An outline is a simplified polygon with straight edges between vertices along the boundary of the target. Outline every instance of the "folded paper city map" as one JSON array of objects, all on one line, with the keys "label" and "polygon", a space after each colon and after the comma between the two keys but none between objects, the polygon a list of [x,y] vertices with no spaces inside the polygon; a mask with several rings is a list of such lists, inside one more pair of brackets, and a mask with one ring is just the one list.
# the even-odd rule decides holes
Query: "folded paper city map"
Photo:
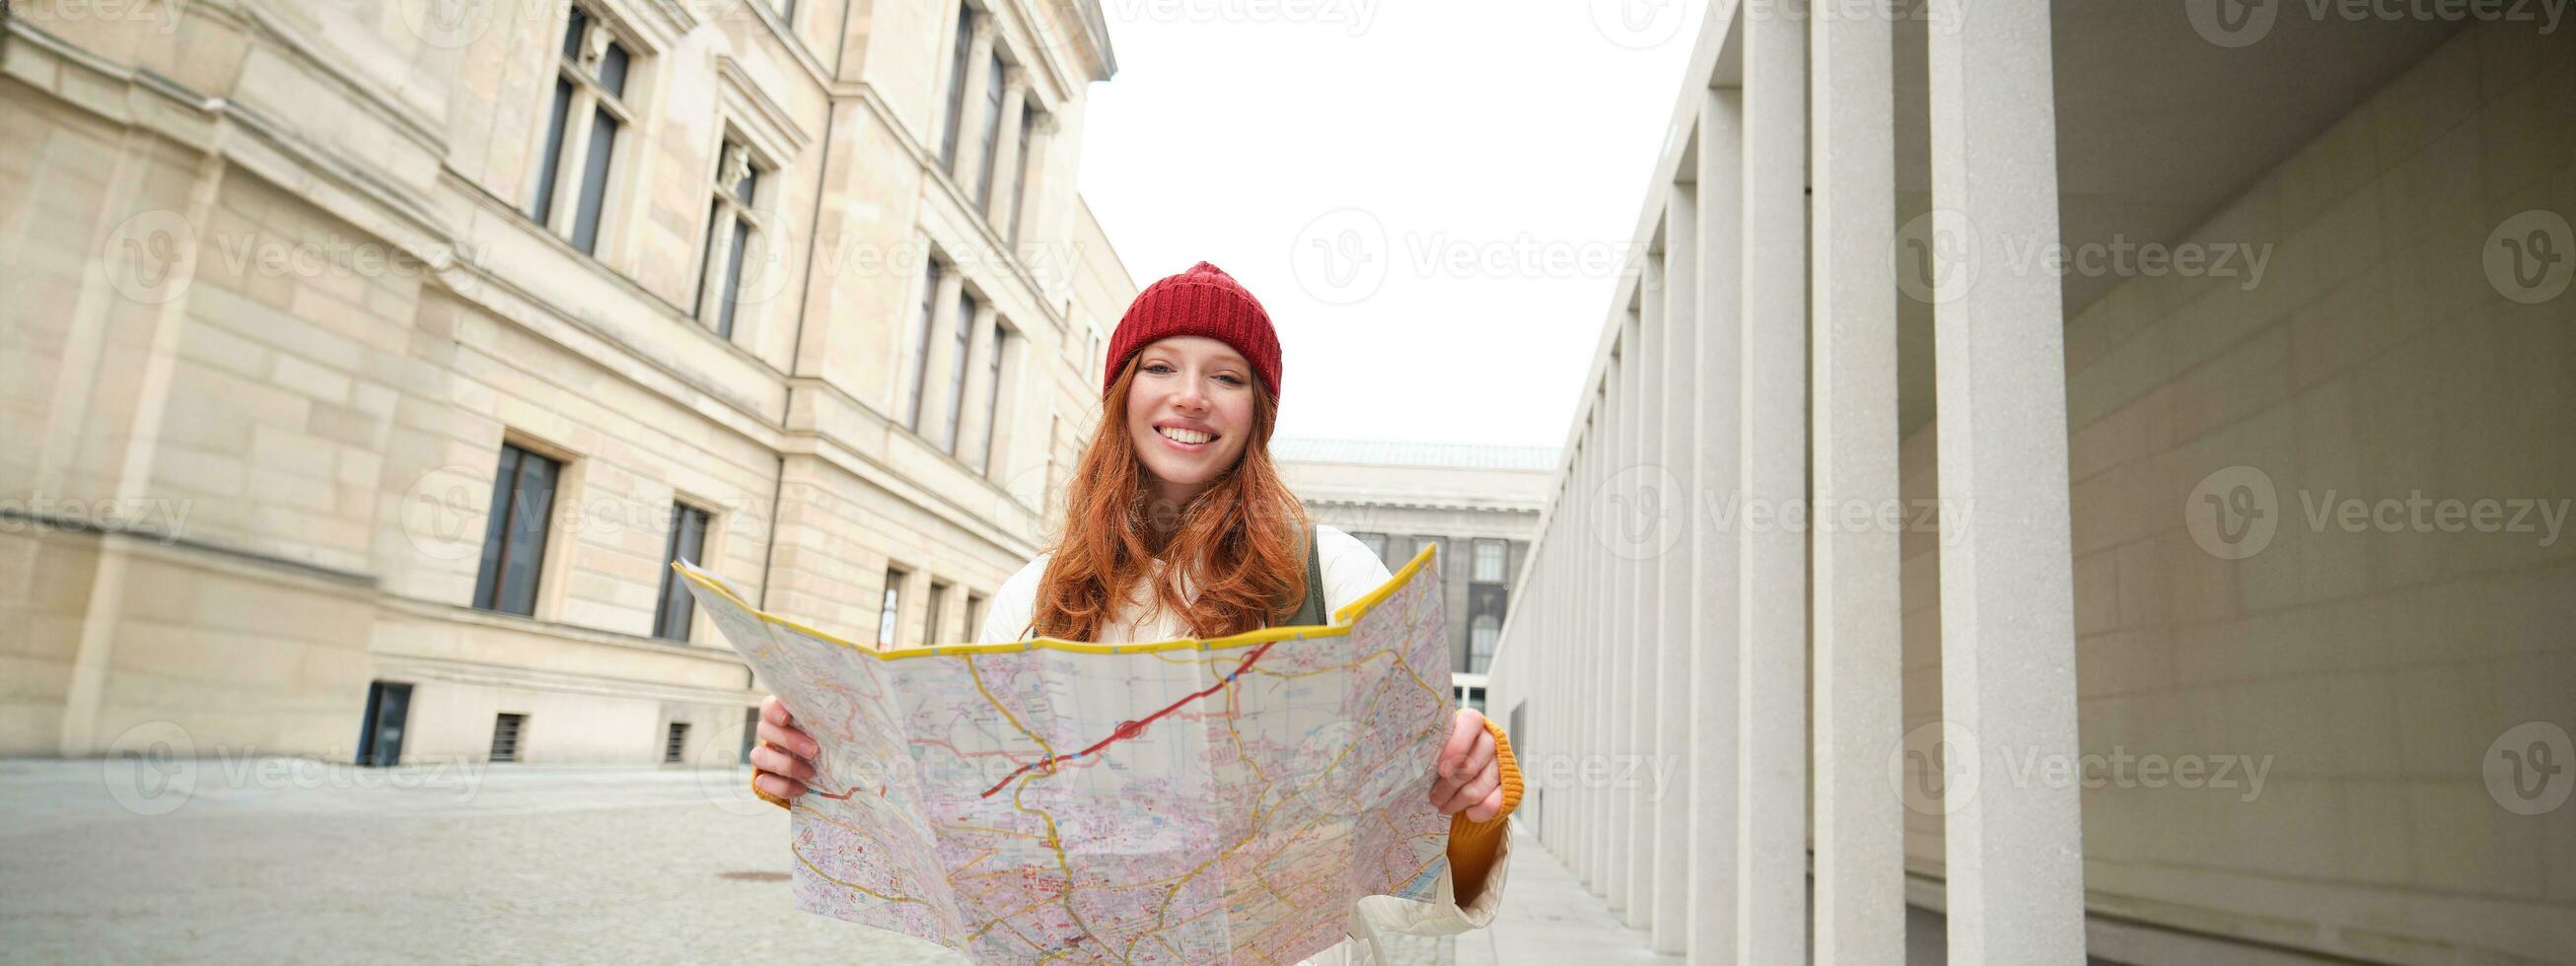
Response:
[{"label": "folded paper city map", "polygon": [[935,941],[984,962],[1293,963],[1341,941],[1356,898],[1383,894],[1430,901],[1445,864],[1447,822],[1427,801],[1436,756],[1453,723],[1437,565],[1429,547],[1378,589],[1341,610],[1330,625],[1268,629],[1221,639],[1122,644],[1037,641],[893,649],[853,643],[752,609],[720,579],[687,563],[675,564],[721,631],[820,744],[817,781],[793,805],[793,888],[798,908]]}]

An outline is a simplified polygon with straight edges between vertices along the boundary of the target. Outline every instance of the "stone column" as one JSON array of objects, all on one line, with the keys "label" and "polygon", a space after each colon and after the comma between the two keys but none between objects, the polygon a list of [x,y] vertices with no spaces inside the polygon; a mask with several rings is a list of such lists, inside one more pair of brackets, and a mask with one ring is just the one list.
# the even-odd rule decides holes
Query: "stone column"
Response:
[{"label": "stone column", "polygon": [[1020,119],[1025,107],[1029,83],[1026,68],[1012,66],[1005,69],[1005,88],[998,128],[995,169],[989,198],[980,199],[990,223],[997,232],[1006,231],[1017,194],[1018,160],[1024,147],[1020,140]]},{"label": "stone column", "polygon": [[1741,641],[1739,913],[1738,960],[1751,965],[1807,961],[1807,552],[1803,513],[1807,490],[1806,39],[1802,16],[1743,17],[1744,105],[1741,411],[1739,636]]},{"label": "stone column", "polygon": [[1689,926],[1685,945],[1692,964],[1735,963],[1737,898],[1740,665],[1738,626],[1740,520],[1721,523],[1710,510],[1736,505],[1740,480],[1740,394],[1731,375],[1740,371],[1743,252],[1742,91],[1714,88],[1706,92],[1699,114],[1697,181],[1699,206],[1696,367],[1703,384],[1696,398],[1696,443],[1692,477],[1705,493],[1690,502],[1692,660],[1690,728],[1695,737],[1689,765],[1690,801]]},{"label": "stone column", "polygon": [[1663,322],[1661,352],[1660,449],[1666,492],[1658,502],[1663,513],[1654,558],[1658,616],[1656,695],[1656,749],[1645,773],[1655,793],[1654,908],[1651,941],[1657,953],[1681,953],[1685,947],[1689,913],[1687,877],[1690,810],[1689,788],[1683,771],[1696,737],[1690,728],[1692,646],[1697,637],[1692,621],[1692,512],[1697,393],[1704,382],[1696,372],[1696,327],[1698,259],[1696,186],[1692,184],[1671,185],[1664,234]]},{"label": "stone column", "polygon": [[[1620,781],[1622,771],[1635,753],[1637,731],[1632,709],[1637,671],[1636,568],[1623,547],[1626,508],[1604,501],[1602,523],[1612,549],[1606,568],[1611,578],[1606,604],[1609,616],[1604,633],[1611,645],[1612,663],[1604,701],[1610,770],[1606,780],[1609,806],[1604,816],[1607,848],[1606,892],[1611,908],[1627,923],[1632,909],[1632,867],[1637,863],[1634,790]],[[1616,453],[1610,485],[1604,488],[1605,501],[1632,498],[1634,489],[1625,482],[1633,478],[1641,457],[1635,425],[1640,417],[1636,404],[1644,378],[1641,322],[1633,308],[1621,323],[1617,418],[1606,427]]]},{"label": "stone column", "polygon": [[1928,36],[1929,124],[1935,234],[1984,272],[1935,272],[1939,487],[1949,527],[1940,549],[1943,713],[1980,782],[1952,782],[1945,835],[1949,959],[1955,963],[2082,961],[2085,944],[2078,788],[2010,780],[2010,767],[2074,760],[2077,744],[2062,297],[2057,274],[2007,271],[2013,249],[2046,251],[2060,242],[2049,7],[1969,0],[1939,5]]},{"label": "stone column", "polygon": [[1602,765],[1610,751],[1608,701],[1615,640],[1611,632],[1609,556],[1601,528],[1602,514],[1599,508],[1605,482],[1616,456],[1612,431],[1621,376],[1615,357],[1606,367],[1606,377],[1594,405],[1599,414],[1588,431],[1595,453],[1582,507],[1589,536],[1586,552],[1593,561],[1587,594],[1590,614],[1586,625],[1595,644],[1587,672],[1590,699],[1586,707],[1590,734],[1585,765],[1589,779],[1584,877],[1594,893],[1607,900],[1609,892],[1607,848],[1611,823],[1608,792],[1601,780]]},{"label": "stone column", "polygon": [[[1888,787],[1887,762],[1901,740],[1902,667],[1899,529],[1906,515],[1890,520],[1876,511],[1898,500],[1897,311],[1891,246],[1895,233],[1892,30],[1886,18],[1821,19],[1811,26],[1813,338],[1812,367],[1813,459],[1818,518],[1834,521],[1814,531],[1813,710],[1815,959],[1818,963],[1904,961],[1903,805]],[[1846,505],[1871,511],[1858,526]]]},{"label": "stone column", "polygon": [[1621,702],[1628,740],[1617,772],[1624,780],[1628,808],[1620,820],[1627,833],[1628,870],[1625,921],[1635,929],[1652,925],[1656,842],[1652,787],[1645,770],[1657,748],[1655,723],[1660,634],[1657,567],[1653,556],[1657,506],[1661,462],[1658,404],[1663,390],[1663,274],[1660,255],[1648,254],[1642,262],[1638,289],[1637,352],[1631,360],[1630,414],[1625,437],[1634,456],[1629,472],[1631,485],[1622,488],[1636,504],[1619,516],[1622,528],[1637,527],[1619,535],[1626,550],[1621,564],[1630,586],[1624,599],[1630,669]]}]

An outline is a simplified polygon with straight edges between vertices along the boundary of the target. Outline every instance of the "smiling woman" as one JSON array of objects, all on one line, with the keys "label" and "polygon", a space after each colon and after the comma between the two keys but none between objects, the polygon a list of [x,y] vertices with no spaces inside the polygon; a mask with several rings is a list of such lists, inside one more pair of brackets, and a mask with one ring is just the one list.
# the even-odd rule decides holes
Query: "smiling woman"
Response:
[{"label": "smiling woman", "polygon": [[[1269,454],[1282,373],[1280,344],[1265,308],[1243,286],[1213,265],[1203,262],[1144,289],[1125,313],[1105,355],[1102,420],[1073,477],[1060,536],[1051,551],[1029,562],[997,591],[977,641],[991,644],[1042,636],[1073,641],[1148,641],[1220,637],[1267,627],[1316,624],[1389,579],[1378,555],[1337,528],[1313,525],[1279,476]],[[1347,926],[1353,941],[1324,953],[1323,962],[1382,962],[1381,933],[1440,935],[1483,927],[1498,909],[1507,848],[1504,821],[1519,799],[1520,779],[1504,734],[1475,711],[1461,710],[1427,793],[1433,805],[1452,818],[1445,876],[1431,904],[1380,896],[1358,898]],[[778,804],[808,791],[818,746],[774,696],[763,704],[754,787]],[[1153,724],[1146,719],[1099,723],[1121,741]]]}]

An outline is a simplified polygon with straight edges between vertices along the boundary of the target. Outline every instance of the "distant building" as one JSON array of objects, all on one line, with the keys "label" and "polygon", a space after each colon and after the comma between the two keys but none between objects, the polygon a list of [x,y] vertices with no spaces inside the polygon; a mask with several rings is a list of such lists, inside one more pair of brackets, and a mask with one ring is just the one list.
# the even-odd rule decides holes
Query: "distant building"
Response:
[{"label": "distant building", "polygon": [[1347,531],[1377,552],[1390,568],[1401,566],[1427,545],[1437,545],[1449,628],[1453,682],[1462,704],[1482,709],[1484,678],[1510,604],[1510,591],[1537,527],[1558,456],[1554,448],[1372,442],[1368,441],[1278,439],[1271,446],[1287,482],[1317,521]]},{"label": "distant building", "polygon": [[1136,290],[1074,190],[1086,91],[1116,68],[1094,0],[381,3],[232,2],[127,5],[148,24],[90,4],[9,3],[0,14],[0,347],[0,623],[10,628],[0,689],[0,754],[101,756],[146,724],[174,724],[193,749],[399,760],[731,763],[743,751],[745,717],[764,691],[669,576],[673,558],[702,562],[760,606],[823,629],[906,644],[967,638],[996,587],[1042,546],[1042,524],[1096,415],[1100,334]]}]

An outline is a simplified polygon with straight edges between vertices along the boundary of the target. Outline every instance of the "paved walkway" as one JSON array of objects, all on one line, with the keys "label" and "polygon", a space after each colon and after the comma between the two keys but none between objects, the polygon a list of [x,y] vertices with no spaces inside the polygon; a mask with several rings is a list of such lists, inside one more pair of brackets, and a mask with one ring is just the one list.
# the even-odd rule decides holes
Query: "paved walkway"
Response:
[{"label": "paved walkway", "polygon": [[1455,938],[1457,966],[1552,966],[1565,963],[1683,963],[1683,957],[1656,955],[1650,950],[1648,933],[1621,925],[1603,899],[1594,895],[1533,836],[1515,827],[1512,846],[1514,851],[1502,910],[1490,928]]},{"label": "paved walkway", "polygon": [[[0,759],[0,962],[663,962],[747,959],[771,962],[925,964],[957,961],[937,945],[789,911],[785,814],[748,797],[742,771],[518,765],[373,770],[287,759],[202,760],[166,773],[139,772],[132,763]],[[1491,929],[1454,938],[1409,940],[1391,952],[1403,964],[1679,963],[1645,953],[1645,934],[1624,928],[1533,837],[1518,835],[1502,917]]]}]

